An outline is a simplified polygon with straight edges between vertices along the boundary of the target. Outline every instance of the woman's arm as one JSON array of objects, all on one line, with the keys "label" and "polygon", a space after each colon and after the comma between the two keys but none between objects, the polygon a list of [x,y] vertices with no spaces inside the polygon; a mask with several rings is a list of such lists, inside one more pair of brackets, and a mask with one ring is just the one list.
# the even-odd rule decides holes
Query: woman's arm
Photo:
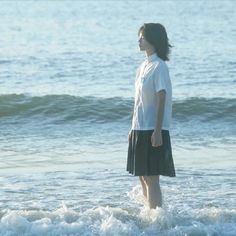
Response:
[{"label": "woman's arm", "polygon": [[160,90],[160,91],[156,93],[157,98],[158,102],[158,106],[157,117],[155,128],[151,138],[152,146],[157,147],[162,145],[162,137],[161,133],[162,125],[163,121],[164,113],[165,104],[166,94],[165,90]]}]

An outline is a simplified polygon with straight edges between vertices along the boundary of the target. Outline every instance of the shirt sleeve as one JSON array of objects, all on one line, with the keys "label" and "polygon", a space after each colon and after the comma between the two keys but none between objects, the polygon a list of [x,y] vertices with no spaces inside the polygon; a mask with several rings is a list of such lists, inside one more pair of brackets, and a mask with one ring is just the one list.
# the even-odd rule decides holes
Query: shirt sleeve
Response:
[{"label": "shirt sleeve", "polygon": [[167,86],[167,82],[168,72],[166,67],[162,64],[158,64],[156,68],[155,67],[154,78],[154,83],[155,91],[158,92],[162,90],[165,90],[166,92]]}]

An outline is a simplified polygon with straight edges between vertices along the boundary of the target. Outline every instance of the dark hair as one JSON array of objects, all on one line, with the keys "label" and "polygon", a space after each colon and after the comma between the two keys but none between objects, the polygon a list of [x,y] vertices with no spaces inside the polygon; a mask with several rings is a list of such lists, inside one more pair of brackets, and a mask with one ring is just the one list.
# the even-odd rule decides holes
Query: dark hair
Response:
[{"label": "dark hair", "polygon": [[138,34],[142,33],[145,39],[153,46],[154,46],[156,52],[159,57],[165,61],[168,61],[169,59],[170,48],[173,47],[169,44],[167,34],[165,29],[164,26],[159,23],[144,23],[140,28],[138,32]]}]

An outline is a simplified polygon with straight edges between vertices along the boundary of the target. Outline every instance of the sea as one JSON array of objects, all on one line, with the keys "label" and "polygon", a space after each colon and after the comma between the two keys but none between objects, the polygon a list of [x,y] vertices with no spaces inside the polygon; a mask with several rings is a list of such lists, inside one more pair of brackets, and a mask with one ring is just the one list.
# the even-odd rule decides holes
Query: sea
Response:
[{"label": "sea", "polygon": [[[105,1],[28,0],[8,1],[1,0],[0,5],[0,219],[0,236],[183,236],[236,236],[236,230],[236,34],[236,0],[205,0],[133,1],[129,0]],[[170,133],[176,173],[175,178],[161,176],[160,183],[163,195],[163,207],[150,210],[142,196],[140,183],[138,177],[130,176],[126,170],[126,163],[128,143],[128,133],[130,129],[134,102],[134,81],[136,70],[146,57],[145,53],[138,50],[138,30],[141,25],[150,22],[159,22],[165,26],[172,49],[168,63],[173,89],[173,112]]]}]

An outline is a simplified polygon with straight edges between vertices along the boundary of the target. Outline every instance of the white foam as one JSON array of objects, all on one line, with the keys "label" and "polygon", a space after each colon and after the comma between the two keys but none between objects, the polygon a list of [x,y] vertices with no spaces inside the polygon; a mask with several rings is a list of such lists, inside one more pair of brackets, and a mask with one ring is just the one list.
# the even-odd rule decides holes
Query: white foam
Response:
[{"label": "white foam", "polygon": [[[108,236],[127,236],[150,236],[154,235],[169,236],[183,235],[200,236],[235,236],[236,228],[236,209],[222,208],[218,207],[205,207],[201,209],[186,203],[181,205],[174,204],[175,198],[172,198],[172,203],[169,198],[168,204],[164,202],[163,208],[149,209],[146,201],[142,194],[140,186],[136,186],[126,195],[131,199],[127,199],[131,204],[125,204],[121,207],[99,206],[92,208],[88,208],[85,210],[76,210],[71,209],[62,201],[61,206],[53,211],[41,210],[6,210],[0,211],[0,236],[17,236],[21,235],[28,236],[57,236],[61,235],[80,236],[91,236],[95,235]],[[163,192],[165,193],[165,187]]]},{"label": "white foam", "polygon": [[27,235],[28,236],[57,236],[61,235],[86,236],[98,235],[105,236],[127,235],[132,236],[142,235],[143,236],[158,235],[169,236],[184,235],[199,236],[204,235],[231,236],[235,235],[236,229],[236,210],[209,208],[199,210],[189,209],[185,212],[177,212],[168,208],[164,209],[159,208],[150,210],[146,207],[134,209],[113,208],[108,206],[104,207],[101,206],[78,212],[68,208],[64,203],[61,208],[59,208],[54,211],[37,211],[9,210],[3,214],[0,224],[0,235],[9,236]]}]

